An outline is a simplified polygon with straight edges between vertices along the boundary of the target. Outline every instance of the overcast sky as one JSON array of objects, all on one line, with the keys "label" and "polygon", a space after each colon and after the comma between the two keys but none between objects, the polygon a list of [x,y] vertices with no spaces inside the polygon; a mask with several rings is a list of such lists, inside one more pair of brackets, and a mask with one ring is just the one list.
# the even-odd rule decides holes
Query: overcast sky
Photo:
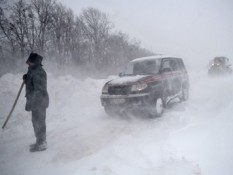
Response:
[{"label": "overcast sky", "polygon": [[111,22],[115,23],[115,28],[124,32],[141,41],[142,46],[155,52],[160,53],[184,57],[189,64],[198,64],[202,59],[202,64],[208,64],[208,60],[215,56],[227,56],[233,60],[233,0],[81,0],[58,0],[68,7],[72,9],[76,15],[80,14],[82,10],[88,7],[94,7],[108,14]]}]

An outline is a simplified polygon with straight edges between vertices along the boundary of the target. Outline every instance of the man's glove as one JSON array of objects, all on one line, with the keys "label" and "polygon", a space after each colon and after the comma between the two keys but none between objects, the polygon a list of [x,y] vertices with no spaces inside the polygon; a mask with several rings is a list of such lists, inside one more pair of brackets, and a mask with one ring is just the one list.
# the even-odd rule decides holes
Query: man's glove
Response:
[{"label": "man's glove", "polygon": [[26,83],[27,79],[27,74],[24,74],[23,77],[24,82]]}]

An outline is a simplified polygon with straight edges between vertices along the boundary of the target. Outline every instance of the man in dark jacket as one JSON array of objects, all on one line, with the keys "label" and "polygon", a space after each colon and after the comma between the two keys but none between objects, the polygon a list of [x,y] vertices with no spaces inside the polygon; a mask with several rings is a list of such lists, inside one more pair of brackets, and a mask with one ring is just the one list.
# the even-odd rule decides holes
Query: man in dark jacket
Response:
[{"label": "man in dark jacket", "polygon": [[27,61],[26,62],[28,65],[28,72],[23,77],[24,80],[26,85],[26,108],[25,106],[26,111],[31,111],[32,113],[32,122],[36,139],[36,143],[31,145],[30,146],[30,150],[31,152],[40,151],[46,150],[47,146],[46,137],[46,125],[45,121],[46,117],[46,108],[48,108],[49,102],[49,98],[47,90],[47,76],[45,71],[42,67],[42,61],[43,57],[35,53],[31,53]]}]

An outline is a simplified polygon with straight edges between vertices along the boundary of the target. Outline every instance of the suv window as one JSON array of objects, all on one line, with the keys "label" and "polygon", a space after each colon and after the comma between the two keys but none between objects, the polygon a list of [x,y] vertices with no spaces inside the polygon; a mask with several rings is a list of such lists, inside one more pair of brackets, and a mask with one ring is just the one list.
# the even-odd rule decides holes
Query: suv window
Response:
[{"label": "suv window", "polygon": [[170,60],[165,60],[163,61],[162,70],[164,72],[171,72],[172,70],[172,69],[171,65]]},{"label": "suv window", "polygon": [[134,74],[153,74],[155,70],[156,66],[156,64],[154,60],[153,61],[149,61],[137,62],[134,64],[134,66],[133,70]]},{"label": "suv window", "polygon": [[180,59],[178,59],[177,62],[179,66],[180,71],[181,70],[185,70],[185,67],[183,61]]},{"label": "suv window", "polygon": [[179,60],[174,59],[170,61],[171,63],[172,70],[175,71],[179,70],[179,66],[177,61]]},{"label": "suv window", "polygon": [[144,61],[140,61],[130,62],[127,66],[125,73],[127,75],[142,75],[155,74],[159,72],[160,62],[159,60],[142,60]]}]

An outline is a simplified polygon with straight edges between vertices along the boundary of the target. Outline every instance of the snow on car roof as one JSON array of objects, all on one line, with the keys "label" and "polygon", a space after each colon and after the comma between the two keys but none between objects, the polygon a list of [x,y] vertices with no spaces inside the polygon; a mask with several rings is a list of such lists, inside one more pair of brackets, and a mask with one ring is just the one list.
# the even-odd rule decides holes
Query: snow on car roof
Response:
[{"label": "snow on car roof", "polygon": [[131,62],[143,61],[148,60],[152,60],[166,58],[179,58],[177,57],[165,55],[156,55],[154,56],[143,57],[137,58],[132,60]]}]

